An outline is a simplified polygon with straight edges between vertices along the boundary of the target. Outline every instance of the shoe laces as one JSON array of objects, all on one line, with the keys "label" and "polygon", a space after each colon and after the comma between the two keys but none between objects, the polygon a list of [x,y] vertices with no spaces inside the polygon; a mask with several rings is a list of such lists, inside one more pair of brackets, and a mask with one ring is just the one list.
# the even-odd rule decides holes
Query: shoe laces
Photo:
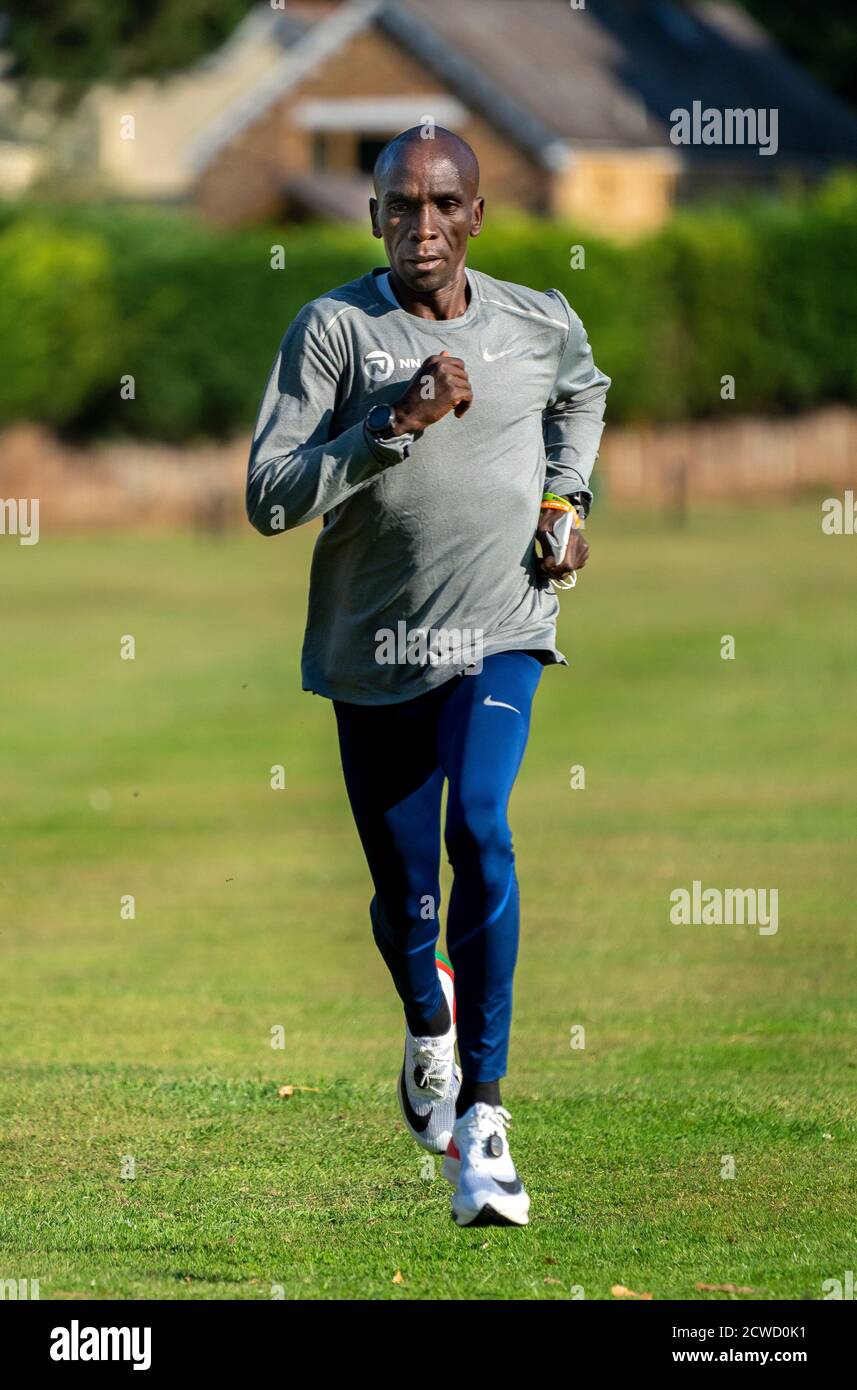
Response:
[{"label": "shoe laces", "polygon": [[452,1070],[453,1056],[453,1044],[444,1034],[439,1037],[427,1037],[415,1038],[411,1057],[413,1070],[423,1073],[420,1088],[440,1099],[446,1096]]},{"label": "shoe laces", "polygon": [[490,1106],[480,1102],[473,1106],[468,1114],[467,1124],[465,1128],[467,1141],[479,1143],[497,1133],[505,1141],[511,1118],[510,1112],[504,1106]]}]

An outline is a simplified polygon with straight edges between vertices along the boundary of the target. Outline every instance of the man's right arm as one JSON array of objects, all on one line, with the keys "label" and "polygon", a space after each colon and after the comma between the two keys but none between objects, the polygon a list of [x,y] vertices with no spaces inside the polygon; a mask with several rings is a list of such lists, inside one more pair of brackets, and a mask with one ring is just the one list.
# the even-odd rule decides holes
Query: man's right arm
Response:
[{"label": "man's right arm", "polygon": [[406,437],[381,441],[369,436],[362,421],[332,438],[339,370],[310,326],[298,319],[287,332],[268,379],[257,418],[248,469],[246,503],[248,517],[254,527],[265,536],[293,528],[333,509],[366,485],[383,470],[409,456],[409,441]]}]

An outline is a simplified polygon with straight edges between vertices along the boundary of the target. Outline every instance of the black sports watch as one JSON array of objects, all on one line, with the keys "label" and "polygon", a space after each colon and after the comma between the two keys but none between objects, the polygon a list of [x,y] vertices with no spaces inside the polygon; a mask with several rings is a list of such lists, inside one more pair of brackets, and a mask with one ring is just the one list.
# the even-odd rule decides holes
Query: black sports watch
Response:
[{"label": "black sports watch", "polygon": [[386,438],[392,436],[395,414],[393,406],[389,404],[376,404],[370,410],[366,418],[366,430],[376,438]]}]

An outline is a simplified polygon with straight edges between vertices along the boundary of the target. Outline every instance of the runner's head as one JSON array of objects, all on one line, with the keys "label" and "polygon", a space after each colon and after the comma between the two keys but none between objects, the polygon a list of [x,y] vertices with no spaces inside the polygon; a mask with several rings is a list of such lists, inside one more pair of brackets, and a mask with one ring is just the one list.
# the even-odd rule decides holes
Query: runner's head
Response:
[{"label": "runner's head", "polygon": [[431,139],[424,134],[425,127],[413,127],[392,139],[380,153],[374,167],[375,197],[370,200],[373,235],[383,239],[390,266],[409,289],[428,294],[442,289],[457,278],[466,259],[468,237],[479,235],[485,202],[479,195],[479,166],[473,150],[462,138],[441,127],[432,127]]}]

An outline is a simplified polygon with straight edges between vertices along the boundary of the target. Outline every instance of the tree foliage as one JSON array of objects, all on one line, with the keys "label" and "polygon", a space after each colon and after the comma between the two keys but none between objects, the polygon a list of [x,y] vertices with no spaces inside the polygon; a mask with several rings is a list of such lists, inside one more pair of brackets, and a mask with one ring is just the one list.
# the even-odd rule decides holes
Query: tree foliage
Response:
[{"label": "tree foliage", "polygon": [[[188,67],[221,45],[255,1],[251,0],[119,0],[0,0],[0,12],[8,18],[4,46],[12,51],[18,75],[25,78],[48,77],[62,82],[70,96],[80,95],[93,81],[120,82],[143,75],[159,76]],[[738,0],[792,57],[809,70],[819,81],[850,103],[857,106],[857,26],[854,16],[854,0],[816,0],[812,5],[784,3],[780,0]]]},{"label": "tree foliage", "polygon": [[159,76],[186,68],[220,47],[252,6],[253,0],[131,0],[4,0],[0,0],[0,10],[7,18],[3,46],[12,54],[15,75],[25,79],[49,78],[62,84],[69,96],[78,96],[96,81],[121,82],[142,76]]}]

